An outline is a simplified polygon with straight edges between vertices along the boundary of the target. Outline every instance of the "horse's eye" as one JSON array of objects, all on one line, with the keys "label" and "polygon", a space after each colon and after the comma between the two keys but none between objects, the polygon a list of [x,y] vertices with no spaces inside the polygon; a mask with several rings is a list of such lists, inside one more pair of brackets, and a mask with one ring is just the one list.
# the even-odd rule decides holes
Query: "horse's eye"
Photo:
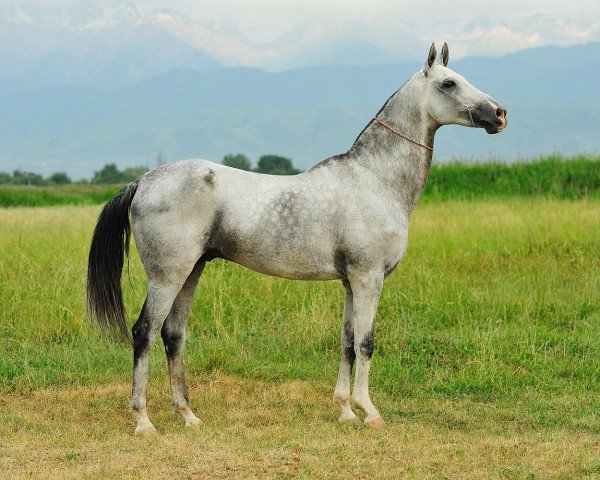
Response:
[{"label": "horse's eye", "polygon": [[448,80],[444,80],[442,84],[444,86],[442,87],[449,88],[453,87],[457,84],[452,80],[446,79]]}]

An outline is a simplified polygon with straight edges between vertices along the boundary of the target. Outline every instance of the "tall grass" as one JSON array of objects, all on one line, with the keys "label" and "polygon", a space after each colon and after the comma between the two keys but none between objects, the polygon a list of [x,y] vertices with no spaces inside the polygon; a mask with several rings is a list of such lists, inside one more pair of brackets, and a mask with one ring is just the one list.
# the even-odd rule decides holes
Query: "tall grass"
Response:
[{"label": "tall grass", "polygon": [[[570,157],[564,157],[557,154],[530,160],[508,164],[499,162],[479,163],[472,164],[457,162],[446,164],[433,164],[423,196],[424,200],[472,199],[490,197],[535,196],[564,199],[596,198],[600,196],[600,156],[581,155]],[[73,185],[49,187],[24,187],[0,185],[0,207],[68,205],[87,205],[104,203],[115,194],[120,186]]]},{"label": "tall grass", "polygon": [[75,205],[94,205],[103,203],[111,199],[116,193],[120,186],[110,185],[96,185],[70,184],[72,185],[50,186],[30,186],[0,185],[0,207],[8,207],[25,206],[29,207],[40,206]]},{"label": "tall grass", "polygon": [[571,157],[566,157],[557,154],[529,161],[521,161],[509,164],[497,162],[467,164],[459,162],[438,165],[434,165],[431,169],[423,197],[427,199],[441,200],[454,199],[471,199],[489,196],[499,197],[520,196],[540,196],[564,199],[575,199],[600,196],[600,157],[596,156],[579,155]]},{"label": "tall grass", "polygon": [[[600,407],[600,236],[600,200],[509,199],[471,202],[457,201],[425,203],[417,208],[411,227],[409,248],[405,259],[386,282],[376,323],[376,349],[373,372],[374,391],[398,398],[471,398],[480,402],[501,401],[520,403],[534,420],[546,424],[566,416],[571,423],[600,432],[587,415],[568,416],[569,409],[592,412]],[[28,391],[52,385],[105,383],[130,380],[130,349],[101,341],[86,323],[84,288],[87,250],[98,207],[0,209],[0,391]],[[343,293],[339,282],[294,282],[260,275],[217,259],[206,268],[192,313],[186,359],[191,374],[217,370],[254,379],[301,379],[333,385],[336,376]],[[131,286],[125,273],[124,289],[131,322],[137,317],[145,295],[145,277],[135,251],[131,264]],[[164,356],[159,345],[152,354],[153,374],[164,375]]]}]

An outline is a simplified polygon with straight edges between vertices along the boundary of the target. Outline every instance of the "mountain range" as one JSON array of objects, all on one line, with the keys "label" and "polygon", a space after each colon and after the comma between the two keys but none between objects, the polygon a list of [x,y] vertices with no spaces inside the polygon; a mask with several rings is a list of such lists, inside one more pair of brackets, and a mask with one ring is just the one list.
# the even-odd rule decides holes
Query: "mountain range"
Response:
[{"label": "mountain range", "polygon": [[[227,153],[245,153],[255,160],[260,154],[275,153],[291,157],[297,167],[306,168],[330,155],[345,151],[389,96],[420,67],[427,49],[406,30],[401,48],[387,51],[378,43],[344,39],[340,25],[311,39],[296,42],[305,47],[288,55],[307,67],[269,71],[257,68],[226,66],[258,55],[230,24],[213,29],[195,24],[174,12],[127,7],[118,18],[109,12],[104,14],[91,4],[77,12],[78,23],[70,23],[52,10],[34,12],[23,7],[0,11],[0,170],[9,171],[18,168],[47,174],[61,169],[76,178],[88,177],[106,162],[116,162],[122,167],[143,164],[152,167],[159,151],[170,161],[197,156],[218,161]],[[437,134],[435,158],[441,162],[456,157],[476,160],[520,158],[556,150],[568,153],[598,151],[600,43],[591,42],[584,45],[532,48],[498,57],[468,57],[452,61],[449,66],[508,107],[509,126],[501,135],[489,136],[480,130],[446,126]],[[295,32],[287,32],[287,46],[295,44]],[[390,58],[406,58],[402,63],[391,63]],[[481,28],[483,20],[468,28]],[[268,54],[270,46],[259,51]]]}]

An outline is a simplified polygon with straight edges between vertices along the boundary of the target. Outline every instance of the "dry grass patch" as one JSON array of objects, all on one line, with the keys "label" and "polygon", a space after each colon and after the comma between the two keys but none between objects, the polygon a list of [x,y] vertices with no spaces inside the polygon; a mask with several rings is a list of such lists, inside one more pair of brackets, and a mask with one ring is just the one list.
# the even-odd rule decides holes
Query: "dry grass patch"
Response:
[{"label": "dry grass patch", "polygon": [[27,395],[15,394],[5,395],[0,401],[0,477],[7,478],[311,478],[597,478],[600,474],[600,437],[593,433],[564,428],[528,429],[511,421],[499,422],[498,407],[459,401],[376,398],[388,414],[388,428],[382,431],[369,430],[360,425],[341,425],[336,422],[337,410],[330,401],[331,391],[324,385],[298,381],[270,383],[242,379],[216,372],[194,379],[191,393],[197,413],[205,423],[196,429],[185,429],[177,416],[170,411],[166,384],[152,387],[150,393],[150,413],[161,434],[151,438],[139,438],[132,435],[134,424],[127,411],[130,384],[115,384],[99,387],[40,390]]}]

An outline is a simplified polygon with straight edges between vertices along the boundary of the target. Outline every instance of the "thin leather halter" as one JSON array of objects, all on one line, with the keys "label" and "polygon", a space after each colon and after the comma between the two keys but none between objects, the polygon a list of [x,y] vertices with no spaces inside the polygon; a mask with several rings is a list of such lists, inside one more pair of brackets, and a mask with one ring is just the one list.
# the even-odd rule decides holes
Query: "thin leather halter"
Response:
[{"label": "thin leather halter", "polygon": [[447,92],[441,88],[429,79],[422,69],[420,71],[422,76],[424,76],[427,81],[436,88],[453,99],[458,103],[466,108],[469,114],[471,122],[471,127],[475,127],[471,111],[471,109],[483,98],[487,96],[484,94],[477,98],[477,100],[470,105],[465,104],[459,100],[454,96],[448,92]]}]

